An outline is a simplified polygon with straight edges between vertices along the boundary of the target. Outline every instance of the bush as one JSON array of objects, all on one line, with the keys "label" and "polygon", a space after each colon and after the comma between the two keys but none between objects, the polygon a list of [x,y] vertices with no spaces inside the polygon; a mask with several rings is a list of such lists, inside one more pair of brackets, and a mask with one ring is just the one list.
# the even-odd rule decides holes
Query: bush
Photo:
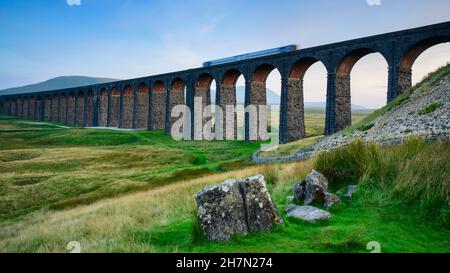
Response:
[{"label": "bush", "polygon": [[397,147],[386,148],[373,144],[367,146],[358,141],[348,146],[318,157],[315,163],[315,168],[326,176],[330,182],[330,187],[338,188],[344,184],[359,183],[362,191],[382,191],[387,198],[409,209],[414,209],[414,214],[439,218],[444,223],[448,223],[450,214],[450,142],[444,142],[430,143],[422,139],[412,139]]}]

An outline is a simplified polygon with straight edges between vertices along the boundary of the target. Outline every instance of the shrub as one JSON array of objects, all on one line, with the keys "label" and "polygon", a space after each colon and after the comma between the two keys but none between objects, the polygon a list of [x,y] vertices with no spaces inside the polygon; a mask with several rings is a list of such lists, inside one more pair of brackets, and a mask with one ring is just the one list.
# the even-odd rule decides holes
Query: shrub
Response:
[{"label": "shrub", "polygon": [[340,187],[344,184],[359,183],[363,191],[381,191],[385,197],[390,199],[394,203],[398,203],[409,209],[413,209],[416,215],[435,217],[441,220],[444,224],[449,222],[450,210],[450,142],[444,142],[430,143],[423,139],[414,138],[401,145],[391,148],[386,148],[373,144],[367,146],[358,141],[348,146],[326,154],[320,155],[315,163],[315,168],[326,176],[330,182],[330,187]]}]

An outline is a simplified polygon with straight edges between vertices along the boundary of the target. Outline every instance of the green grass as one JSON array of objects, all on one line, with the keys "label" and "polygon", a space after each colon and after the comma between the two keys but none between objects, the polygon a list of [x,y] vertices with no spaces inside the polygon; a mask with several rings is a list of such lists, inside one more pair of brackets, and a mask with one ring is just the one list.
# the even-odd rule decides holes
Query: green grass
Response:
[{"label": "green grass", "polygon": [[252,153],[259,147],[258,143],[245,143],[236,141],[216,142],[184,141],[178,142],[162,132],[136,131],[119,131],[88,129],[60,128],[57,124],[26,121],[8,117],[0,117],[0,211],[0,219],[14,218],[43,208],[62,209],[92,202],[139,190],[146,190],[179,181],[207,175],[213,173],[226,171],[248,163]]},{"label": "green grass", "polygon": [[427,106],[423,109],[417,112],[419,113],[416,114],[421,115],[426,115],[431,113],[442,107],[444,105],[440,102],[435,102],[437,103],[432,103]]},{"label": "green grass", "polygon": [[[138,251],[150,250],[145,246],[151,246],[151,251],[162,252],[341,252],[369,252],[366,247],[368,242],[375,241],[380,243],[382,252],[450,252],[450,232],[448,225],[450,206],[449,200],[450,144],[442,142],[430,144],[423,140],[415,139],[395,148],[384,148],[372,145],[368,148],[359,143],[319,157],[315,162],[315,168],[329,176],[332,190],[338,193],[344,203],[331,209],[333,217],[325,222],[312,224],[286,217],[282,209],[287,205],[286,196],[290,194],[290,189],[293,183],[281,180],[282,172],[279,165],[272,166],[271,175],[279,178],[270,178],[270,191],[279,207],[285,224],[278,226],[270,233],[253,233],[246,237],[236,235],[229,243],[208,242],[202,235],[195,217],[175,219],[169,223],[148,229],[138,229],[125,231],[123,242],[119,242],[120,247],[106,250],[121,251],[128,251],[127,242],[133,242],[133,248]],[[359,188],[352,201],[348,201],[343,196],[346,186],[351,183],[359,183]],[[431,151],[435,156],[431,158],[426,156]]]}]

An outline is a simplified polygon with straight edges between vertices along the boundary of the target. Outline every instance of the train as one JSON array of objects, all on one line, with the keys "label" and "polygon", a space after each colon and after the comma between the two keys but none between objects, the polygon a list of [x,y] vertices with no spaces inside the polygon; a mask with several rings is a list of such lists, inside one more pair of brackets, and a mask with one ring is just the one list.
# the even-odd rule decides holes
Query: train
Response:
[{"label": "train", "polygon": [[289,45],[281,47],[270,49],[240,55],[209,61],[203,63],[203,67],[207,67],[222,64],[228,63],[245,60],[277,54],[295,51],[299,48],[299,47],[300,46],[292,44],[294,45]]}]

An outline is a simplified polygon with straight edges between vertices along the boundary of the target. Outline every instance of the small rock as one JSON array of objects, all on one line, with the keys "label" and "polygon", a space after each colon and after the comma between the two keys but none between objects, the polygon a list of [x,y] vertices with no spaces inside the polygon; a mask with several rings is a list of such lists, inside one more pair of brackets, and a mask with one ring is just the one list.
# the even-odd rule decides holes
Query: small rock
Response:
[{"label": "small rock", "polygon": [[321,202],[325,202],[325,197],[328,190],[328,181],[325,176],[318,172],[313,170],[311,173],[306,176],[305,181],[305,196],[304,205],[308,205],[315,201]]},{"label": "small rock", "polygon": [[345,197],[349,200],[353,199],[352,198],[353,193],[356,191],[357,187],[357,185],[349,185],[347,189],[347,194],[346,192]]},{"label": "small rock", "polygon": [[324,207],[328,210],[334,205],[340,204],[341,202],[341,201],[337,195],[330,193],[327,192],[326,194]]},{"label": "small rock", "polygon": [[328,212],[312,206],[299,206],[291,204],[286,208],[286,212],[288,217],[292,217],[304,220],[309,222],[313,222],[325,220],[330,218],[331,214]]},{"label": "small rock", "polygon": [[294,200],[294,196],[287,196],[286,198],[287,202],[292,202]]},{"label": "small rock", "polygon": [[296,183],[293,188],[294,199],[298,201],[299,201],[306,197],[305,196],[306,192],[305,191],[305,181],[301,181],[301,182]]}]

